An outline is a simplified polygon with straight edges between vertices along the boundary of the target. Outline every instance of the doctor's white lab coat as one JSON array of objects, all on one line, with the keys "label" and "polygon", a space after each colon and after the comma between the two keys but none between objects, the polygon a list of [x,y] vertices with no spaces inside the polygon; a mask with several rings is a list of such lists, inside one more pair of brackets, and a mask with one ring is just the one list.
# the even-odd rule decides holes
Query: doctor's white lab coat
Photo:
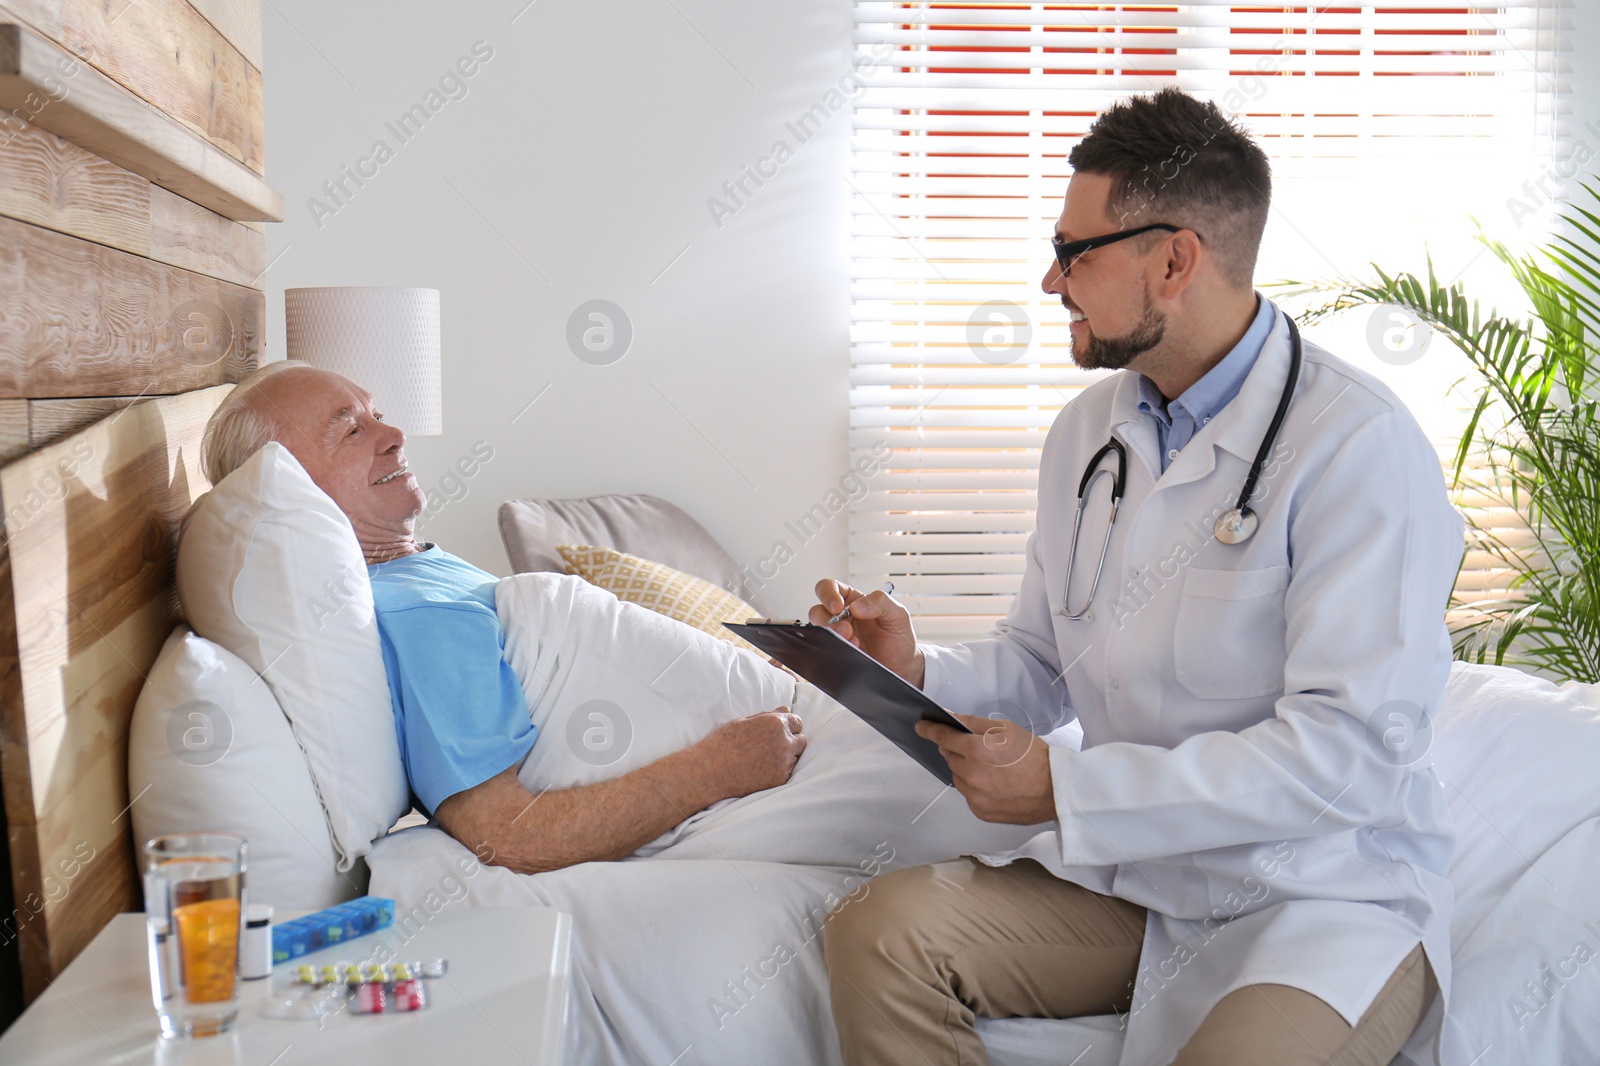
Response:
[{"label": "doctor's white lab coat", "polygon": [[[1404,956],[1420,941],[1443,991],[1405,1051],[1419,1062],[1464,1063],[1448,1024],[1451,827],[1426,747],[1452,655],[1443,616],[1463,549],[1463,521],[1447,500],[1439,457],[1398,397],[1374,379],[1309,344],[1291,407],[1251,504],[1261,525],[1243,545],[1221,544],[1212,533],[1214,518],[1235,501],[1287,378],[1291,345],[1282,312],[1238,395],[1160,472],[1154,423],[1137,409],[1136,379],[1126,370],[1094,384],[1060,413],[1042,450],[1036,531],[1028,542],[1025,577],[1009,614],[987,638],[952,648],[927,647],[927,693],[955,711],[1008,716],[1042,733],[1076,718],[1083,729],[1082,751],[1056,746],[1049,751],[1059,826],[992,864],[1032,857],[1064,879],[1144,905],[1150,912],[1121,1062],[1130,1066],[1166,1066],[1222,996],[1250,983],[1283,983],[1319,996],[1354,1025]],[[1128,477],[1091,615],[1076,622],[1060,615],[1079,479],[1090,457],[1114,434],[1127,445]],[[1072,608],[1081,609],[1105,535],[1110,478],[1102,478],[1090,493],[1072,586]]]}]

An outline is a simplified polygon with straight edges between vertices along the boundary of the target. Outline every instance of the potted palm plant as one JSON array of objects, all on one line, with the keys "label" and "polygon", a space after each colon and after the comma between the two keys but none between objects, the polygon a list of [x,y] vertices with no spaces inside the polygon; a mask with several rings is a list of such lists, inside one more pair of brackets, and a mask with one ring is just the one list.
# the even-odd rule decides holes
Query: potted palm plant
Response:
[{"label": "potted palm plant", "polygon": [[1425,278],[1374,267],[1375,278],[1281,283],[1294,295],[1318,294],[1326,300],[1299,317],[1306,325],[1357,306],[1391,305],[1411,313],[1464,353],[1474,369],[1470,416],[1454,453],[1453,482],[1480,500],[1514,508],[1524,528],[1517,536],[1485,519],[1488,507],[1463,506],[1476,547],[1493,555],[1511,574],[1504,596],[1473,602],[1455,597],[1450,616],[1457,658],[1529,667],[1561,678],[1600,682],[1600,416],[1596,339],[1600,325],[1600,192],[1583,184],[1587,197],[1563,205],[1559,216],[1570,230],[1528,253],[1518,253],[1480,232],[1479,238],[1512,273],[1532,309],[1531,317],[1519,318],[1481,309],[1460,283],[1442,284],[1429,261]]}]

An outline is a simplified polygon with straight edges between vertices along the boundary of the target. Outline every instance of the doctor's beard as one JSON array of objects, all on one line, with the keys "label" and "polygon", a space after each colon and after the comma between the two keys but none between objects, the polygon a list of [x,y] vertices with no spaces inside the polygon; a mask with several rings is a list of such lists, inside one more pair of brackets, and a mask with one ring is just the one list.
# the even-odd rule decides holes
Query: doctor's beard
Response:
[{"label": "doctor's beard", "polygon": [[1149,294],[1146,289],[1140,321],[1127,333],[1119,337],[1099,337],[1090,330],[1088,340],[1080,353],[1077,343],[1072,343],[1071,354],[1075,363],[1084,369],[1121,369],[1126,367],[1131,361],[1160,343],[1164,337],[1166,318],[1154,310]]}]

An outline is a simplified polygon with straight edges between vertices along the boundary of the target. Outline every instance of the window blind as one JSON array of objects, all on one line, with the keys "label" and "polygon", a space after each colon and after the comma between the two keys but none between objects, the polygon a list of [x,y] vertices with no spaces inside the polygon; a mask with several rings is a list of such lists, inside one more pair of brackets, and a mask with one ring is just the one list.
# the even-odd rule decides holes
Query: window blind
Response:
[{"label": "window blind", "polygon": [[[859,588],[893,580],[924,638],[954,641],[986,633],[1020,587],[1025,543],[1033,524],[1040,445],[1059,409],[1101,373],[1079,370],[1070,359],[1064,308],[1038,288],[1051,257],[1048,241],[1070,173],[1065,156],[1100,111],[1124,96],[1173,85],[1210,99],[1251,128],[1273,161],[1275,212],[1267,232],[1326,215],[1329,203],[1348,209],[1405,185],[1430,194],[1416,208],[1441,213],[1466,175],[1551,150],[1553,104],[1537,59],[1543,42],[1539,5],[1409,0],[1402,5],[1065,4],[857,2],[853,37],[861,86],[854,99],[851,150],[851,449],[856,456],[887,440],[894,460],[849,512],[850,571]],[[1335,226],[1319,240],[1318,273],[1359,269],[1384,254],[1370,242],[1344,249]],[[1419,227],[1381,225],[1383,239],[1413,252],[1426,237]],[[1475,593],[1488,596],[1493,560],[1481,558]],[[1263,264],[1258,281],[1280,276]]]}]

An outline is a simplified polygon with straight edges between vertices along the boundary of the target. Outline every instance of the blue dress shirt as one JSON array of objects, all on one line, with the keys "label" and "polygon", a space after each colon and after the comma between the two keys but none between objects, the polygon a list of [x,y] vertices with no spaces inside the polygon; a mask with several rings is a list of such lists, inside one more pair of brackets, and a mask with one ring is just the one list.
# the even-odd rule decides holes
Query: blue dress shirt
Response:
[{"label": "blue dress shirt", "polygon": [[1273,303],[1257,295],[1258,309],[1252,323],[1240,340],[1213,368],[1176,398],[1168,403],[1150,378],[1138,375],[1139,400],[1137,409],[1150,415],[1156,423],[1161,467],[1163,473],[1200,428],[1209,422],[1236,396],[1260,354],[1274,324],[1276,312]]}]

